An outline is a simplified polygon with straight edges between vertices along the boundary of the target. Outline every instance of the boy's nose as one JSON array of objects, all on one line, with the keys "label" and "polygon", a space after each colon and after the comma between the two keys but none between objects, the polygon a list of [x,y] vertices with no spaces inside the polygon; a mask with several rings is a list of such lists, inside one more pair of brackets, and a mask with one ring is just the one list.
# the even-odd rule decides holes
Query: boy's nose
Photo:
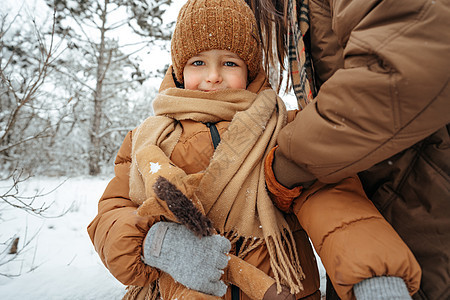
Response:
[{"label": "boy's nose", "polygon": [[208,71],[207,80],[208,82],[213,83],[220,83],[222,80],[222,78],[218,69],[213,67],[211,67]]}]

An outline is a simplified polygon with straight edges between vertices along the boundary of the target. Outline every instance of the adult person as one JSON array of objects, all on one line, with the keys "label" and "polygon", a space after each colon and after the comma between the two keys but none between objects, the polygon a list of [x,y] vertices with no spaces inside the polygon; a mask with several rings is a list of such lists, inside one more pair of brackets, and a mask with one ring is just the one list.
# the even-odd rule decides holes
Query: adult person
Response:
[{"label": "adult person", "polygon": [[[279,147],[275,152],[272,167],[277,181],[286,187],[309,186],[316,180],[326,183],[334,183],[355,173],[359,174],[367,195],[413,251],[423,270],[420,290],[414,295],[413,299],[450,299],[450,151],[449,147],[450,95],[449,81],[450,67],[450,1],[409,0],[405,1],[387,0],[382,1],[340,0],[331,1],[271,0],[249,0],[261,28],[267,63],[274,56],[281,66],[288,57],[290,78],[301,109],[294,120],[282,130],[278,138]],[[272,47],[272,32],[276,45]]]}]

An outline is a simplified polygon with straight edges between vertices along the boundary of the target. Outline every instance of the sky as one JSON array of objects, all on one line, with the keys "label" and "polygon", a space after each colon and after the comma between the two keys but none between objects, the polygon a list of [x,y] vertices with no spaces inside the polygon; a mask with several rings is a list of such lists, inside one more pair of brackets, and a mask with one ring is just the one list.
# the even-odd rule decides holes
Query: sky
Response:
[{"label": "sky", "polygon": [[[47,20],[51,20],[52,16],[52,12],[45,3],[45,0],[27,0],[11,1],[3,0],[0,6],[0,14],[7,17],[7,20],[12,20],[18,12],[27,17],[28,21],[34,19],[38,27]],[[137,54],[142,58],[142,63],[141,67],[145,70],[149,71],[153,69],[159,69],[170,63],[170,52],[162,50],[158,47],[151,48],[145,48]],[[141,37],[131,32],[127,26],[123,26],[118,30],[112,31],[109,37],[112,38],[118,39],[122,45],[135,43],[141,40]],[[180,9],[185,2],[185,0],[172,0],[172,4],[167,8],[163,18],[165,23],[175,22]],[[110,19],[110,23],[112,24],[121,19],[122,17],[117,14]],[[126,50],[132,52],[134,48],[127,47]],[[24,24],[16,24],[18,26],[24,26]],[[76,26],[74,23],[73,25],[74,29]]]}]

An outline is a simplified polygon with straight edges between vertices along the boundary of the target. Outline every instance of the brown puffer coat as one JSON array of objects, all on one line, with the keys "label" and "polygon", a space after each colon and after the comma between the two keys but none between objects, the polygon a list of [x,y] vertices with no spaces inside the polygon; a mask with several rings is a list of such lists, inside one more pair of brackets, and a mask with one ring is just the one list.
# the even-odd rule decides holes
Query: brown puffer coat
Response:
[{"label": "brown puffer coat", "polygon": [[[128,132],[115,160],[115,176],[107,187],[99,202],[97,215],[88,227],[88,231],[95,248],[104,264],[114,277],[126,285],[146,286],[160,276],[159,271],[143,263],[141,257],[143,241],[149,229],[158,219],[141,217],[136,214],[137,206],[129,198],[129,172],[131,161],[131,152],[133,132]],[[215,152],[210,130],[205,124],[190,120],[181,120],[183,131],[180,138],[171,155],[171,160],[188,174],[195,173],[203,170],[208,166],[210,159]],[[319,283],[319,274],[314,253],[311,246],[307,235],[294,217],[289,217],[288,222],[299,250],[299,261],[307,278],[303,282],[304,290],[297,295],[297,299],[307,299],[316,300],[320,299]],[[258,247],[247,254],[244,260],[257,267],[272,276],[268,252],[265,247]],[[248,90],[256,93],[270,87],[264,76],[260,76],[249,85]],[[215,124],[219,134],[224,134],[230,122],[223,121]],[[175,86],[170,76],[166,76],[159,91]],[[246,300],[251,299],[240,291],[240,300]],[[228,289],[225,299],[231,300],[231,289]],[[230,252],[234,254],[235,249]]]},{"label": "brown puffer coat", "polygon": [[274,172],[278,180],[286,186],[307,182],[316,178],[324,182],[336,182],[352,174],[363,171],[360,175],[368,196],[410,247],[424,270],[420,291],[415,295],[415,299],[450,299],[450,154],[449,145],[450,89],[448,84],[450,75],[450,1],[445,0],[371,1],[350,1],[342,0],[332,1],[310,0],[310,32],[313,63],[320,89],[315,101],[309,105],[283,130],[278,139],[280,147],[275,156]]}]

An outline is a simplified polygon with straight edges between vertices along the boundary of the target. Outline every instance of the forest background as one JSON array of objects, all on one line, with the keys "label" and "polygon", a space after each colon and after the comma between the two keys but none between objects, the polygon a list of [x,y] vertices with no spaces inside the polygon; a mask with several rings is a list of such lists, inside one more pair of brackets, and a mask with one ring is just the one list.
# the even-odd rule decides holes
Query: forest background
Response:
[{"label": "forest background", "polygon": [[[177,14],[185,0],[27,0],[23,2],[3,1],[0,7],[0,299],[121,299],[125,288],[110,275],[99,259],[87,235],[86,228],[97,212],[97,202],[113,173],[113,161],[126,133],[152,114],[152,102],[164,74],[170,63],[170,40]],[[289,109],[297,107],[293,95],[281,93]],[[273,75],[272,82],[278,82]]]}]

